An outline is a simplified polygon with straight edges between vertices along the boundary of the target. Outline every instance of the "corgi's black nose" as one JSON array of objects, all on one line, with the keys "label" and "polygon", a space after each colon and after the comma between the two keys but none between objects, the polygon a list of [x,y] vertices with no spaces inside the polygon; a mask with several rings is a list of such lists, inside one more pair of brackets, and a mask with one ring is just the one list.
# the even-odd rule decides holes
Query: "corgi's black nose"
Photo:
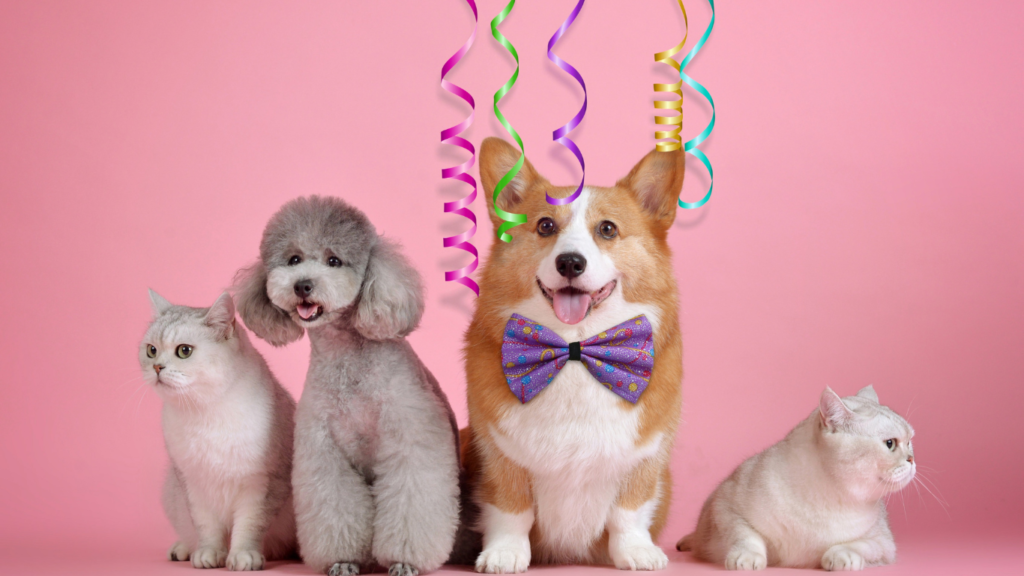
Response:
[{"label": "corgi's black nose", "polygon": [[301,298],[305,298],[309,296],[313,290],[314,286],[313,281],[308,279],[303,279],[296,282],[294,286],[294,290],[295,294]]},{"label": "corgi's black nose", "polygon": [[574,251],[569,253],[564,253],[558,256],[555,263],[556,269],[560,275],[570,280],[579,276],[585,272],[587,262],[584,256]]}]

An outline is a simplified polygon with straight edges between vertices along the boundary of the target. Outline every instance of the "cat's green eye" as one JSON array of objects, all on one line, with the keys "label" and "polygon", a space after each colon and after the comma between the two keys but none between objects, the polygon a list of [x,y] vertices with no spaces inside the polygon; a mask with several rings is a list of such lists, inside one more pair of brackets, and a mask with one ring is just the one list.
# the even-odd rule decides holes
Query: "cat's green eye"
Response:
[{"label": "cat's green eye", "polygon": [[155,346],[151,345],[147,345],[146,349],[147,357],[150,358],[155,358],[157,354],[157,350]]},{"label": "cat's green eye", "polygon": [[186,359],[191,356],[193,351],[193,347],[189,345],[183,344],[177,347],[176,352],[177,356],[182,359]]},{"label": "cat's green eye", "polygon": [[885,442],[886,447],[891,451],[895,449],[899,442],[895,439],[886,439]]}]

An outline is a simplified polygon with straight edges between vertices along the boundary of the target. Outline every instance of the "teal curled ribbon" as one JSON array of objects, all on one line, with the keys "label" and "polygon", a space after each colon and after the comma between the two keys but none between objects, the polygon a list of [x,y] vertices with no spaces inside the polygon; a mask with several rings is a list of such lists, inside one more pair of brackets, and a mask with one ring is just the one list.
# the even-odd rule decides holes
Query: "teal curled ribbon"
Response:
[{"label": "teal curled ribbon", "polygon": [[479,264],[478,251],[471,241],[477,229],[477,219],[470,206],[477,196],[477,187],[476,182],[469,172],[475,160],[475,148],[469,141],[460,135],[470,127],[474,119],[475,109],[475,101],[469,92],[449,81],[445,77],[466,54],[472,46],[476,37],[478,18],[477,7],[474,0],[465,0],[473,12],[474,24],[471,35],[458,51],[443,64],[440,81],[442,88],[465,101],[470,107],[470,113],[463,121],[441,132],[441,142],[462,148],[470,154],[470,158],[462,164],[442,169],[442,179],[453,179],[463,182],[471,187],[471,193],[457,200],[444,203],[444,212],[456,214],[467,218],[471,223],[471,228],[463,232],[443,239],[443,246],[459,248],[474,256],[472,262],[461,268],[445,272],[445,281],[461,283],[479,295],[479,286],[470,276],[477,268]]},{"label": "teal curled ribbon", "polygon": [[[694,138],[684,143],[683,148],[685,152],[689,153],[700,160],[709,173],[710,181],[708,190],[702,199],[696,202],[685,202],[680,198],[678,202],[679,206],[685,209],[696,209],[707,203],[712,195],[713,185],[713,170],[710,161],[703,151],[698,148],[712,133],[716,118],[714,102],[708,90],[685,73],[685,68],[695,57],[706,42],[713,28],[715,20],[715,13],[714,0],[708,0],[712,13],[708,27],[693,48],[681,62],[680,67],[680,79],[703,96],[708,101],[712,108],[712,117],[706,127]],[[679,6],[683,9],[684,23],[689,28],[685,10],[681,1]]]},{"label": "teal curled ribbon", "polygon": [[498,105],[500,100],[509,92],[517,80],[519,72],[519,58],[516,49],[499,31],[498,27],[509,15],[515,4],[515,0],[510,0],[503,10],[491,21],[492,37],[512,55],[516,63],[516,69],[507,82],[494,94],[493,107],[495,115],[499,122],[513,138],[521,149],[521,155],[513,166],[499,181],[495,187],[492,199],[494,209],[499,218],[504,221],[496,232],[500,240],[511,243],[512,236],[507,233],[508,230],[527,221],[526,215],[507,212],[498,206],[497,201],[501,193],[518,174],[525,162],[525,150],[522,139],[502,113]]}]

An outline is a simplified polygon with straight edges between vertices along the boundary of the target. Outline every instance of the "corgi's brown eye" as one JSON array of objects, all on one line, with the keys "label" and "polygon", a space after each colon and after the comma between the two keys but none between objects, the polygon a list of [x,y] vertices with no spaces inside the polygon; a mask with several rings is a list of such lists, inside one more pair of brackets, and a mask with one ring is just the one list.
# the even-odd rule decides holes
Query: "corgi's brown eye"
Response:
[{"label": "corgi's brown eye", "polygon": [[541,236],[547,237],[556,232],[557,228],[556,223],[550,218],[546,217],[540,219],[537,226],[537,233]]},{"label": "corgi's brown eye", "polygon": [[618,235],[618,231],[617,226],[613,223],[609,221],[603,221],[599,227],[599,232],[602,237],[606,239],[611,239]]},{"label": "corgi's brown eye", "polygon": [[190,345],[183,344],[178,346],[176,350],[176,354],[180,359],[185,359],[191,356],[193,349]]},{"label": "corgi's brown eye", "polygon": [[886,446],[890,451],[894,450],[898,443],[896,439],[888,439],[884,441]]},{"label": "corgi's brown eye", "polygon": [[298,264],[302,262],[302,258],[298,255],[294,255],[288,260],[288,264],[289,266],[293,266]]},{"label": "corgi's brown eye", "polygon": [[338,258],[333,256],[329,258],[327,262],[330,267],[341,267],[342,265],[342,261]]},{"label": "corgi's brown eye", "polygon": [[147,355],[147,357],[151,358],[155,358],[157,354],[157,349],[152,345],[147,345],[146,351]]}]

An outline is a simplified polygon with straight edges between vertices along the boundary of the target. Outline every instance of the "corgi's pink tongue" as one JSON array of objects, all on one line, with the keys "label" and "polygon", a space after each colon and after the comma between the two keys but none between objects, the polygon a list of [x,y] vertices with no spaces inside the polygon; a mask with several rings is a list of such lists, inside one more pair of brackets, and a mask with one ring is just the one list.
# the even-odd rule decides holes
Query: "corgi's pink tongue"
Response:
[{"label": "corgi's pink tongue", "polygon": [[297,305],[297,311],[299,315],[302,319],[307,320],[313,316],[316,312],[319,306],[316,304],[301,303]]},{"label": "corgi's pink tongue", "polygon": [[583,320],[586,315],[590,305],[591,299],[589,293],[574,292],[567,290],[561,290],[555,292],[553,296],[553,307],[556,317],[565,324],[575,324]]}]

